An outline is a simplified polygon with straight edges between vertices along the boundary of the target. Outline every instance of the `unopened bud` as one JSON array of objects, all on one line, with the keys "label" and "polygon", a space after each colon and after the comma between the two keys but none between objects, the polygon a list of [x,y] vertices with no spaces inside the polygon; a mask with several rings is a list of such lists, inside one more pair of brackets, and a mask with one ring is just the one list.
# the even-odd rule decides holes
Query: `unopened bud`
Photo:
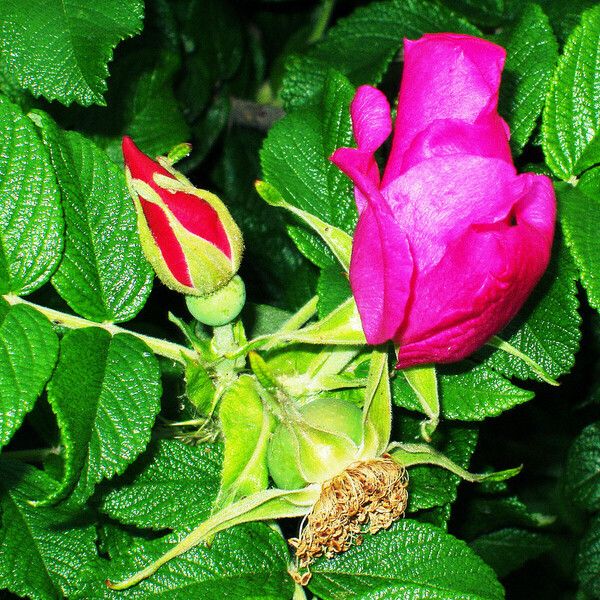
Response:
[{"label": "unopened bud", "polygon": [[198,189],[172,168],[169,161],[163,158],[156,162],[141,152],[129,137],[124,137],[122,143],[128,186],[137,210],[139,235],[144,252],[162,282],[169,287],[187,295],[198,296],[210,295],[229,283],[239,268],[243,249],[243,243],[241,233],[226,207],[218,197],[210,192]]}]

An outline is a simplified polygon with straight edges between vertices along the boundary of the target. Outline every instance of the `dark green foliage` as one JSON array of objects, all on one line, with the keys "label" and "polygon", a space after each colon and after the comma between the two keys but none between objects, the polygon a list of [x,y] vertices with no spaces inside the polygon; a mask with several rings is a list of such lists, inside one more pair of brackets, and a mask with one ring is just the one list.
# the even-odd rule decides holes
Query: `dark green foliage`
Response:
[{"label": "dark green foliage", "polygon": [[[242,348],[249,339],[274,333],[315,295],[304,319],[323,318],[352,296],[347,271],[326,244],[297,216],[265,203],[253,188],[257,178],[267,181],[285,202],[352,236],[357,217],[352,184],[328,159],[336,148],[354,144],[348,107],[359,84],[379,84],[393,103],[402,69],[402,40],[441,30],[491,38],[508,49],[499,109],[512,131],[511,145],[518,164],[553,176],[558,198],[557,232],[550,267],[525,306],[500,335],[562,384],[551,389],[519,358],[488,346],[458,364],[437,366],[441,421],[430,444],[461,467],[481,473],[524,465],[521,473],[510,481],[468,484],[436,465],[410,467],[408,517],[332,559],[317,559],[307,593],[321,600],[422,598],[492,600],[507,598],[600,598],[600,326],[600,176],[599,159],[600,9],[592,0],[521,2],[514,0],[245,1],[221,0],[2,0],[0,8],[0,344],[0,595],[35,599],[92,598],[291,600],[295,589],[288,572],[293,557],[283,538],[298,535],[299,520],[281,520],[282,531],[263,523],[239,524],[169,562],[144,582],[123,593],[107,589],[105,579],[120,580],[147,566],[220,507],[269,486],[265,455],[272,427],[269,394],[303,403],[330,396],[362,406],[370,356],[365,347],[272,342],[252,347],[263,357],[261,397]],[[197,187],[217,192],[243,231],[245,251],[241,272],[249,296],[240,325],[211,337],[207,329],[187,321],[184,300],[157,283],[138,242],[135,210],[126,187],[120,147],[122,135],[129,135],[149,155],[165,154],[180,142],[192,142],[191,154],[177,165]],[[401,372],[392,378],[393,441],[421,444],[421,404]]]}]

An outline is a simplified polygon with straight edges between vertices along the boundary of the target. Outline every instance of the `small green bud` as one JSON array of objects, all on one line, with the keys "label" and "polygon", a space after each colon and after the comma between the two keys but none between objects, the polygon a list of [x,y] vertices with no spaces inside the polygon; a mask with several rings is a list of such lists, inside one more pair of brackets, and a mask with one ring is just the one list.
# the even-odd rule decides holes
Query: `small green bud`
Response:
[{"label": "small green bud", "polygon": [[186,302],[189,312],[200,322],[210,326],[222,326],[232,321],[237,317],[244,305],[246,297],[245,286],[240,276],[236,275],[225,285],[212,294],[205,296],[186,296]]},{"label": "small green bud", "polygon": [[283,489],[296,489],[304,487],[309,483],[320,483],[336,475],[358,458],[358,451],[362,438],[362,412],[358,407],[347,401],[334,398],[324,398],[313,401],[299,409],[301,419],[292,423],[279,423],[270,440],[268,451],[268,466],[270,474],[276,485]]}]

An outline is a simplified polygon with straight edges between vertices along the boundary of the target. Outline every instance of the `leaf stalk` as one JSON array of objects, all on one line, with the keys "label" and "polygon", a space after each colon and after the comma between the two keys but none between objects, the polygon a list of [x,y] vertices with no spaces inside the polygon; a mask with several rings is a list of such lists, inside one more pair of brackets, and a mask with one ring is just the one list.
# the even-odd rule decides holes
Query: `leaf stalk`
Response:
[{"label": "leaf stalk", "polygon": [[184,365],[186,364],[186,359],[193,360],[198,358],[196,352],[178,344],[122,328],[113,323],[107,322],[100,323],[33,303],[16,295],[8,294],[1,297],[11,305],[24,304],[36,310],[45,316],[56,326],[60,326],[72,329],[79,329],[91,327],[97,327],[105,330],[113,336],[119,334],[125,333],[133,336],[144,342],[154,353]]}]

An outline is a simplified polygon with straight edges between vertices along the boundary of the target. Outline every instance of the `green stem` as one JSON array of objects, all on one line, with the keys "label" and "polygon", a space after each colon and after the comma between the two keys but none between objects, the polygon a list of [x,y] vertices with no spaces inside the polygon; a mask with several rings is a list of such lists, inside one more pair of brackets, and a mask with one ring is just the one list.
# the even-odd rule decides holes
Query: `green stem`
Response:
[{"label": "green stem", "polygon": [[335,3],[335,0],[323,0],[319,12],[318,17],[312,32],[308,39],[308,43],[311,44],[320,40],[324,34],[332,14]]},{"label": "green stem", "polygon": [[125,329],[108,322],[99,323],[80,317],[35,304],[18,296],[10,294],[1,297],[11,305],[24,304],[36,310],[48,318],[53,325],[66,327],[70,329],[78,329],[90,327],[97,327],[103,329],[113,335],[124,333],[134,336],[142,341],[156,354],[168,358],[185,365],[187,359],[193,360],[198,357],[194,351],[178,344]]},{"label": "green stem", "polygon": [[218,355],[225,356],[229,353],[233,352],[236,348],[235,340],[232,323],[228,323],[220,326],[215,326],[213,329],[213,346]]},{"label": "green stem", "polygon": [[314,296],[285,322],[277,332],[263,335],[252,340],[234,352],[226,355],[227,359],[235,359],[246,354],[257,347],[267,351],[275,347],[281,340],[283,334],[298,330],[303,325],[316,314],[318,300],[318,296]]},{"label": "green stem", "polygon": [[125,580],[120,582],[114,582],[106,581],[107,586],[112,589],[119,590],[127,589],[152,575],[163,565],[170,560],[186,552],[201,542],[211,538],[218,532],[242,523],[259,520],[268,520],[303,516],[309,512],[320,493],[320,486],[313,485],[300,490],[288,490],[270,489],[259,492],[242,499],[224,508],[210,517],[180,541],[154,563]]},{"label": "green stem", "polygon": [[276,346],[278,341],[277,336],[281,334],[294,331],[300,328],[310,319],[314,316],[317,310],[318,299],[318,295],[315,295],[285,322],[278,332],[273,336],[271,340],[266,343],[263,348],[265,350],[269,350]]},{"label": "green stem", "polygon": [[307,597],[305,591],[303,587],[297,583],[296,582],[294,590],[294,594],[292,600],[307,600]]}]

